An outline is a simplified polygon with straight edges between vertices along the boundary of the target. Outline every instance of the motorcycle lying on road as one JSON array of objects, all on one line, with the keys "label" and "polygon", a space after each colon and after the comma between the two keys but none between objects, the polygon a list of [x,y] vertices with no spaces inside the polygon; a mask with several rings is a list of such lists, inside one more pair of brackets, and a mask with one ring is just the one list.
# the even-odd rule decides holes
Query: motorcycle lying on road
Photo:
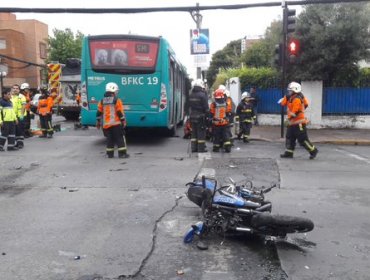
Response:
[{"label": "motorcycle lying on road", "polygon": [[193,202],[201,208],[203,219],[191,227],[186,233],[184,237],[184,243],[191,243],[196,234],[201,238],[213,232],[223,234],[230,232],[242,232],[263,235],[267,237],[274,237],[285,238],[288,233],[300,233],[312,231],[315,225],[310,219],[299,217],[271,214],[272,207],[272,203],[264,199],[266,194],[278,185],[274,184],[267,188],[258,189],[253,187],[253,183],[249,181],[243,185],[236,185],[234,181],[229,177],[230,183],[220,187],[217,186],[217,180],[203,175],[198,175],[192,182],[185,184],[188,188],[187,197]]}]

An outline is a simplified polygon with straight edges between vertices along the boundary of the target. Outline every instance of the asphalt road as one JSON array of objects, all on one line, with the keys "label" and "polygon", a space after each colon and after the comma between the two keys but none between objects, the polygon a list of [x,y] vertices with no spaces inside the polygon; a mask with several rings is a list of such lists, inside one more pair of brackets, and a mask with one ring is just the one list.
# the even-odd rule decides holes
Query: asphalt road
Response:
[{"label": "asphalt road", "polygon": [[[269,143],[258,141],[247,144],[237,142],[231,154],[188,154],[188,141],[180,137],[166,138],[150,131],[128,137],[130,159],[107,159],[104,154],[105,140],[96,129],[74,130],[73,123],[63,122],[61,131],[52,139],[27,138],[25,149],[15,152],[0,153],[0,259],[0,279],[76,279],[80,280],[129,278],[138,279],[343,279],[367,279],[370,272],[367,264],[370,248],[370,225],[368,220],[370,193],[368,188],[370,147],[322,145],[317,159],[311,162],[303,149],[298,149],[295,160],[281,160],[278,156],[283,149],[280,143]],[[273,203],[273,212],[311,218],[316,227],[311,233],[291,235],[288,241],[270,245],[259,238],[248,236],[213,237],[209,241],[209,250],[201,251],[193,244],[183,244],[182,238],[187,229],[200,218],[199,208],[185,197],[186,185],[202,167],[215,168],[220,180],[230,176],[237,180],[247,178],[259,186],[279,181],[282,188],[269,193],[268,197]]]}]

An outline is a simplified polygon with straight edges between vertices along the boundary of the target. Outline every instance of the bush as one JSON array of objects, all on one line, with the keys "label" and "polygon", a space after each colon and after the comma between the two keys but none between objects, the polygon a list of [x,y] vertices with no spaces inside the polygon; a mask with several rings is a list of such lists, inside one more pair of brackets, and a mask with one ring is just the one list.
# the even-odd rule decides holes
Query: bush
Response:
[{"label": "bush", "polygon": [[271,88],[280,87],[280,73],[276,69],[272,68],[265,67],[261,68],[252,68],[242,67],[244,68],[232,69],[228,69],[220,72],[217,76],[212,88],[215,89],[221,84],[225,84],[227,80],[233,77],[239,77],[241,85],[241,89],[249,87],[253,85],[259,88]]}]

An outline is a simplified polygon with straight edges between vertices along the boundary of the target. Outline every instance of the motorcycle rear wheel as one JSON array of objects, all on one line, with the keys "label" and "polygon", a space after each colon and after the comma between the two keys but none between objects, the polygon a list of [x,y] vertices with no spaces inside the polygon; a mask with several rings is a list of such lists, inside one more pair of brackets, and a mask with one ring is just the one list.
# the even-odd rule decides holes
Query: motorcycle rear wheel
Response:
[{"label": "motorcycle rear wheel", "polygon": [[253,216],[251,222],[252,227],[260,233],[273,236],[285,236],[289,233],[299,233],[308,232],[313,230],[314,226],[313,222],[309,219],[300,217],[287,216],[283,215],[273,215],[269,213],[261,213]]}]

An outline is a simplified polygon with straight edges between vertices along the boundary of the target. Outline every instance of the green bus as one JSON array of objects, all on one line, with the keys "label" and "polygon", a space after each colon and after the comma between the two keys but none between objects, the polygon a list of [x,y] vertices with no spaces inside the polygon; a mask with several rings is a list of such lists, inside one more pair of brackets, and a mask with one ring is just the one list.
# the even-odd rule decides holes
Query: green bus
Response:
[{"label": "green bus", "polygon": [[83,40],[81,70],[81,124],[85,126],[95,126],[97,106],[99,101],[103,98],[106,83],[115,82],[119,87],[119,97],[123,102],[128,128],[158,128],[167,130],[171,136],[175,133],[177,125],[183,122],[185,101],[190,85],[186,69],[179,61],[167,40],[161,37],[157,37],[130,35],[98,35],[94,36],[86,36]]}]

